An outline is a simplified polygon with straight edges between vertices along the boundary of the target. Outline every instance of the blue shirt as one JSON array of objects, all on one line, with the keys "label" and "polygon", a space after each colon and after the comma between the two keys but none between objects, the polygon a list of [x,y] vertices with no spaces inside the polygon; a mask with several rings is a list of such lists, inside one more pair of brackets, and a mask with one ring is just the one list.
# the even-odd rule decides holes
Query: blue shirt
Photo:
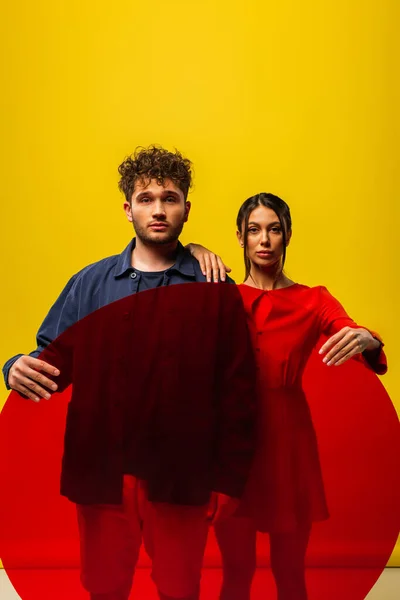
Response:
[{"label": "blue shirt", "polygon": [[[141,282],[142,274],[133,268],[131,262],[131,256],[137,240],[133,239],[121,254],[112,256],[99,261],[84,268],[71,278],[52,307],[39,329],[37,336],[37,348],[29,354],[36,358],[48,345],[73,324],[99,308],[125,297],[136,293],[141,289],[148,289],[148,280]],[[175,264],[163,272],[161,283],[163,286],[195,282],[205,282],[206,278],[201,271],[198,261],[178,242],[177,255]],[[8,382],[8,375],[11,367],[22,354],[18,354],[7,361],[2,369],[7,389],[10,389]],[[160,281],[155,281],[154,286],[159,285]],[[231,284],[232,279],[227,278]]]}]

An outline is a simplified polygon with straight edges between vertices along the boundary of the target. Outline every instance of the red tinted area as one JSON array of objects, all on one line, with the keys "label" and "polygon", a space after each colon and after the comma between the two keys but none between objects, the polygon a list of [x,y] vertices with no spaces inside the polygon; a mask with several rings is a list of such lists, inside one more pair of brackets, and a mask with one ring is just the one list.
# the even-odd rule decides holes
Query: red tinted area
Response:
[{"label": "red tinted area", "polygon": [[[317,353],[312,354],[304,378],[304,385],[311,408],[315,427],[318,435],[319,449],[330,516],[329,520],[314,525],[308,556],[308,564],[318,566],[346,567],[347,569],[331,580],[328,575],[330,597],[348,599],[364,598],[380,575],[392,552],[400,529],[399,509],[400,493],[399,475],[400,459],[400,435],[399,420],[390,399],[377,376],[358,361],[353,360],[339,367],[326,367]],[[323,589],[321,581],[321,587],[311,594],[309,598],[319,598]],[[349,569],[353,571],[353,578],[349,573]]]},{"label": "red tinted area", "polygon": [[[70,409],[71,387],[36,405],[11,393],[0,416],[0,475],[3,489],[0,499],[0,556],[15,588],[23,600],[50,598],[87,598],[78,578],[66,569],[79,566],[79,545],[74,504],[59,494],[66,414],[69,409],[69,456],[64,488],[74,496],[118,493],[118,476],[113,477],[122,453],[115,452],[114,439],[134,439],[138,445],[122,445],[132,459],[139,447],[144,458],[133,467],[152,478],[155,497],[165,492],[169,472],[156,473],[152,442],[172,429],[174,441],[181,435],[182,446],[171,443],[164,448],[163,461],[176,461],[182,455],[180,478],[187,482],[186,494],[202,494],[202,488],[193,488],[193,475],[205,476],[200,454],[182,451],[196,432],[204,436],[213,418],[213,411],[204,401],[211,395],[224,419],[245,425],[232,436],[228,427],[218,438],[219,453],[211,474],[220,489],[240,488],[251,452],[251,387],[248,382],[253,369],[240,299],[234,286],[223,286],[223,298],[213,285],[200,284],[157,289],[124,299],[95,312],[65,333],[48,351],[44,358],[60,366],[65,387],[72,376],[83,416]],[[311,359],[304,380],[317,434],[331,519],[314,525],[308,556],[309,566],[346,567],[332,578],[328,569],[309,581],[310,599],[363,600],[383,569],[393,549],[399,529],[399,479],[400,443],[398,418],[388,396],[376,376],[355,360],[339,368],[327,368],[316,353]],[[91,461],[105,457],[113,455],[112,468],[98,481],[85,479],[85,467],[95,472],[99,464]],[[213,535],[209,537],[204,566],[221,564]],[[140,574],[137,591],[140,597],[153,598],[154,584]],[[92,414],[95,398],[104,410],[92,432],[88,415]],[[271,576],[259,582],[260,598],[274,593]],[[268,545],[266,536],[259,538],[259,564],[266,564]],[[209,579],[203,598],[217,597],[219,581]],[[230,463],[228,457],[241,448],[242,464]],[[58,569],[50,578],[44,568]],[[129,428],[131,422],[140,422],[140,428]],[[157,436],[143,436],[143,432],[157,432]],[[143,553],[139,564],[149,564]],[[70,481],[75,467],[76,481]]]}]

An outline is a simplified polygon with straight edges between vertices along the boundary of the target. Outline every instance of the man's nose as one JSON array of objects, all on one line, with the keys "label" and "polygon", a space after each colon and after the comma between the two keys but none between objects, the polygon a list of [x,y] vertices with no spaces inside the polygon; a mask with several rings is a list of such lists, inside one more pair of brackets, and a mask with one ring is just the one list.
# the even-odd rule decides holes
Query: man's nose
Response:
[{"label": "man's nose", "polygon": [[153,209],[152,213],[153,217],[158,217],[165,218],[166,215],[164,203],[159,200],[153,203]]}]

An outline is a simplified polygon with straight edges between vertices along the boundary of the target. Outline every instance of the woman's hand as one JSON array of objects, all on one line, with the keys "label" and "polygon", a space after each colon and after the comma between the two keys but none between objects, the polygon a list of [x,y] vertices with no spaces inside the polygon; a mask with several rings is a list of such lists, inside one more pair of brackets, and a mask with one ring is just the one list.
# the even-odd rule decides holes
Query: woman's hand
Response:
[{"label": "woman's hand", "polygon": [[319,351],[319,354],[326,354],[322,361],[329,366],[333,365],[338,366],[344,363],[354,356],[360,353],[377,350],[381,345],[379,341],[373,337],[369,331],[361,328],[355,328],[345,327],[336,334],[329,338]]},{"label": "woman's hand", "polygon": [[213,282],[226,281],[226,273],[231,272],[231,268],[224,264],[221,257],[208,250],[208,249],[198,244],[190,243],[185,246],[190,252],[194,258],[198,261],[203,274],[207,277],[207,282],[215,281]]},{"label": "woman's hand", "polygon": [[208,510],[208,514],[207,517],[211,524],[229,517],[233,516],[238,508],[240,503],[239,499],[231,497],[221,493],[212,492],[212,494]]}]

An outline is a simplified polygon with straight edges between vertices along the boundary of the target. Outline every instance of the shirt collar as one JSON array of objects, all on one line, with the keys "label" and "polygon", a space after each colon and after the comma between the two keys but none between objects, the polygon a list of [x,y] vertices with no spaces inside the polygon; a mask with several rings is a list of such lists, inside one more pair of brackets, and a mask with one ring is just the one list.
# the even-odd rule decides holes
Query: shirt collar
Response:
[{"label": "shirt collar", "polygon": [[[195,271],[192,258],[190,254],[183,246],[180,242],[178,242],[177,251],[176,263],[168,269],[167,272],[173,271],[177,271],[182,274],[191,277],[195,277]],[[128,245],[119,256],[114,269],[114,277],[117,278],[123,276],[124,274],[133,270],[131,263],[131,255],[136,243],[136,238],[133,238]]]}]

